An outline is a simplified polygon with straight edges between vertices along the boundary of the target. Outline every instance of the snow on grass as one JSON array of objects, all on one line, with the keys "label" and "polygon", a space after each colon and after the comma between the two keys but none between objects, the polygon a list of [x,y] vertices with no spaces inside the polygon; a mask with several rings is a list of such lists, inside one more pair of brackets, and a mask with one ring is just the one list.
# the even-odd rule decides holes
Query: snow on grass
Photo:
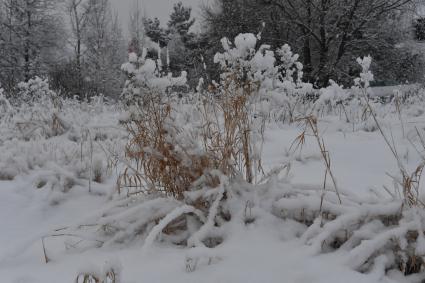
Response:
[{"label": "snow on grass", "polygon": [[[421,260],[424,250],[424,191],[422,182],[409,187],[418,190],[416,202],[406,199],[408,193],[402,183],[407,181],[399,171],[414,172],[425,158],[425,144],[423,136],[425,129],[425,92],[399,93],[396,100],[381,103],[378,99],[369,100],[360,93],[367,94],[369,82],[373,77],[368,70],[371,58],[359,60],[364,70],[351,95],[336,84],[320,92],[324,96],[315,103],[303,98],[312,88],[293,77],[302,75],[302,67],[288,46],[283,46],[277,53],[287,65],[275,65],[274,54],[268,45],[256,50],[256,36],[242,35],[237,38],[233,48],[228,40],[222,40],[226,52],[215,57],[231,73],[243,66],[256,83],[264,86],[249,104],[248,122],[255,126],[264,125],[264,137],[256,127],[254,150],[247,149],[245,166],[250,154],[264,172],[246,181],[234,171],[231,179],[212,169],[207,177],[204,171],[194,185],[173,196],[157,189],[134,192],[130,189],[140,189],[140,184],[121,187],[116,183],[123,169],[131,166],[124,153],[129,137],[121,122],[132,118],[125,104],[114,105],[100,97],[88,102],[60,99],[50,92],[41,78],[31,82],[41,87],[34,88],[22,84],[23,90],[44,92],[37,99],[18,104],[1,97],[4,110],[0,116],[0,282],[73,282],[80,275],[90,275],[102,278],[113,269],[123,282],[340,282],[342,277],[345,282],[420,282],[425,279]],[[201,100],[200,93],[176,100],[171,99],[175,128],[166,128],[167,143],[190,141],[197,145],[191,154],[202,154],[201,136],[193,130],[202,128],[203,116],[196,107]],[[136,97],[140,96],[137,74],[140,70],[131,64],[138,58],[131,58],[126,70],[135,76],[127,83],[128,95]],[[301,121],[317,115],[317,128],[305,128]],[[330,182],[323,159],[325,154],[337,182]],[[216,118],[214,135],[220,134],[222,119]],[[164,79],[150,69],[145,71],[158,79]],[[190,169],[190,158],[183,162]],[[384,136],[390,139],[390,147],[384,140]],[[174,84],[169,77],[165,85]],[[212,143],[212,137],[202,136]],[[169,148],[178,148],[179,142]]]},{"label": "snow on grass", "polygon": [[[0,236],[0,274],[4,282],[53,282],[74,280],[80,271],[101,269],[110,262],[118,261],[122,267],[122,282],[282,282],[282,277],[287,282],[338,282],[342,278],[349,282],[404,282],[400,274],[385,275],[375,272],[360,274],[351,268],[360,266],[368,256],[369,246],[385,245],[385,240],[408,230],[409,226],[390,229],[384,234],[352,250],[320,255],[322,242],[359,217],[355,213],[350,221],[350,214],[313,231],[314,223],[310,228],[310,236],[305,235],[306,227],[290,219],[282,220],[248,205],[240,209],[241,219],[231,225],[223,243],[213,249],[202,247],[187,249],[157,243],[154,240],[164,225],[152,231],[146,244],[153,245],[148,253],[144,253],[140,241],[128,241],[128,236],[155,219],[145,219],[144,215],[151,217],[156,214],[157,220],[166,215],[171,219],[170,211],[194,212],[171,200],[152,200],[151,211],[147,202],[134,201],[112,195],[115,185],[117,170],[107,173],[102,183],[93,182],[94,194],[88,192],[88,173],[90,146],[88,140],[82,143],[83,127],[72,121],[75,129],[61,136],[26,140],[20,137],[14,139],[4,136],[1,144],[4,168],[15,168],[11,176],[15,179],[0,181],[0,217],[2,225]],[[379,203],[384,200],[391,201],[391,197],[381,186],[392,188],[392,181],[387,174],[397,174],[397,164],[389,154],[378,132],[364,132],[332,116],[327,116],[318,121],[332,159],[334,170],[343,194],[355,200]],[[302,130],[296,123],[291,125],[270,124],[266,132],[263,159],[265,171],[286,163],[291,163],[289,174],[290,186],[303,192],[322,188],[324,167],[313,138],[308,138],[301,151],[293,153],[288,149]],[[79,239],[65,236],[59,239],[45,238],[45,248],[51,262],[44,264],[42,237],[61,232],[57,229],[85,224],[105,225],[113,223],[125,229],[116,235],[101,250],[89,245],[78,247]],[[83,126],[92,129],[102,123],[94,148],[94,156],[106,165],[108,157],[100,147],[106,143],[122,145],[123,133],[119,130],[118,119],[122,113],[107,109],[97,113],[87,109],[81,111],[76,119],[89,119]],[[275,193],[279,199],[274,205],[274,209],[283,208],[287,210],[304,208],[311,211],[319,211],[319,194],[296,199],[278,197],[285,194],[285,184],[276,184]],[[392,130],[395,143],[407,164],[412,167],[420,158],[410,142],[403,138],[396,115],[392,115],[384,124]],[[425,127],[425,119],[411,115],[406,117],[407,130],[412,134],[415,127]],[[375,230],[383,228],[371,222],[370,227],[356,232],[358,239],[372,238]],[[341,207],[330,201],[323,206],[335,214],[350,212],[347,206]],[[269,210],[268,198],[260,200],[254,195],[246,199]],[[243,225],[246,212],[256,219],[252,224]],[[67,184],[66,177],[74,181],[69,190],[63,191]],[[383,208],[399,210],[398,203]],[[114,242],[121,242],[120,238],[127,241],[117,246]],[[359,211],[370,216],[366,208]],[[81,145],[84,157],[81,162]],[[84,170],[78,173],[82,165]]]}]

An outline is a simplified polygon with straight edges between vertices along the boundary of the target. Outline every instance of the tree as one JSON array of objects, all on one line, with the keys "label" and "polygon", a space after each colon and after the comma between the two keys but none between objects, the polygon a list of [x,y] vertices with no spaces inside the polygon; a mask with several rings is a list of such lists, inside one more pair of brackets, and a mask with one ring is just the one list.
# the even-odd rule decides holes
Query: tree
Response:
[{"label": "tree", "polygon": [[[75,87],[71,87],[73,88],[72,92],[81,97],[85,91],[83,76],[83,69],[82,65],[83,55],[83,38],[86,32],[88,21],[88,17],[90,13],[90,8],[92,7],[86,5],[85,1],[81,0],[69,0],[67,8],[71,23],[71,30],[73,38],[70,40],[75,52],[75,78],[72,80],[75,80]],[[74,69],[74,65],[70,64],[69,66],[71,70]]]},{"label": "tree", "polygon": [[147,41],[146,36],[145,26],[143,13],[138,0],[134,0],[132,9],[130,13],[129,30],[130,36],[129,53],[135,53],[140,57],[142,52],[143,46],[145,46]]},{"label": "tree", "polygon": [[11,93],[13,88],[18,80],[19,68],[19,63],[18,45],[16,44],[15,35],[12,28],[14,22],[13,15],[13,7],[10,2],[0,2],[2,7],[0,10],[1,16],[0,21],[1,25],[0,32],[0,82],[7,93]]},{"label": "tree", "polygon": [[420,41],[421,41],[425,40],[425,18],[419,18],[418,20],[417,18],[414,24],[415,30],[415,38]]},{"label": "tree", "polygon": [[171,13],[169,22],[168,23],[168,28],[170,33],[178,33],[184,40],[188,38],[190,36],[189,31],[195,22],[195,19],[191,19],[191,14],[192,8],[183,6],[182,2],[178,2],[177,4],[174,4],[172,13]]},{"label": "tree", "polygon": [[388,15],[395,10],[403,8],[408,4],[412,3],[412,0],[262,0],[265,5],[274,7],[280,11],[284,20],[291,28],[291,32],[300,33],[303,39],[304,45],[303,55],[305,66],[311,66],[311,72],[310,77],[315,80],[319,86],[325,86],[338,70],[340,63],[345,56],[350,53],[350,49],[359,44],[367,42],[366,38],[363,35],[374,29],[380,23],[385,20]]},{"label": "tree", "polygon": [[90,94],[103,94],[107,96],[117,96],[120,92],[123,80],[121,74],[120,66],[125,59],[125,46],[119,21],[118,16],[113,14],[108,0],[88,0],[87,4],[88,14],[87,29],[84,36],[83,42],[86,48],[85,59],[87,70],[87,78],[90,82],[92,89],[89,90]]},{"label": "tree", "polygon": [[[201,51],[208,73],[208,78],[210,82],[213,80],[219,80],[219,76],[220,70],[213,60],[215,54],[222,51],[221,40],[223,37],[234,38],[241,33],[250,33],[257,34],[262,31],[261,40],[258,41],[259,46],[264,43],[270,44],[274,49],[290,41],[285,33],[285,29],[282,23],[275,21],[274,13],[277,9],[271,9],[258,1],[260,0],[216,0],[208,4],[204,4],[201,8],[203,21],[202,31],[199,40],[202,51]],[[293,43],[295,40],[290,43],[297,50]],[[262,27],[265,22],[265,28]]]},{"label": "tree", "polygon": [[148,18],[146,18],[144,22],[145,31],[147,36],[154,42],[159,44],[161,48],[166,46],[168,42],[167,31],[163,28],[161,26],[160,20],[157,18],[152,19]]},{"label": "tree", "polygon": [[[267,43],[275,47],[288,43],[299,54],[304,65],[304,78],[319,87],[328,85],[329,79],[342,79],[346,85],[352,82],[352,78],[359,70],[350,63],[357,72],[347,72],[347,62],[352,62],[355,56],[367,54],[371,50],[370,46],[374,45],[392,49],[394,52],[388,54],[395,56],[394,43],[397,39],[398,33],[390,37],[384,34],[382,28],[376,28],[388,25],[388,19],[398,14],[402,10],[409,8],[413,0],[217,0],[217,6],[204,6],[203,11],[207,29],[204,33],[210,43],[206,52],[216,52],[220,35],[232,38],[242,32],[251,32],[255,34],[261,31],[261,39],[257,44]],[[394,21],[390,23],[392,27],[397,26],[398,22]],[[374,53],[380,51],[375,49]],[[262,23],[265,23],[264,30]]]},{"label": "tree", "polygon": [[182,2],[179,2],[173,6],[173,10],[170,15],[170,19],[167,25],[168,27],[168,34],[169,42],[167,47],[169,51],[169,71],[176,75],[177,75],[183,71],[189,71],[189,81],[192,81],[194,75],[192,71],[197,60],[195,52],[194,52],[196,48],[195,35],[189,31],[195,22],[191,17],[192,8],[183,6]]},{"label": "tree", "polygon": [[111,97],[116,97],[121,93],[121,89],[124,81],[120,68],[125,59],[126,52],[125,44],[117,14],[113,14],[109,0],[68,0],[67,11],[70,18],[71,28],[71,36],[69,42],[75,52],[69,57],[67,61],[63,61],[58,64],[51,70],[50,75],[53,87],[62,91],[66,94],[83,98],[90,96],[102,94]]},{"label": "tree", "polygon": [[23,80],[27,81],[36,75],[46,75],[49,68],[56,60],[61,46],[63,32],[63,28],[57,12],[56,1],[50,0],[3,0],[0,3],[4,12],[0,24],[1,35],[0,42],[0,48],[4,51],[4,56],[0,61],[0,69],[4,70],[1,79],[11,92],[17,81]]}]

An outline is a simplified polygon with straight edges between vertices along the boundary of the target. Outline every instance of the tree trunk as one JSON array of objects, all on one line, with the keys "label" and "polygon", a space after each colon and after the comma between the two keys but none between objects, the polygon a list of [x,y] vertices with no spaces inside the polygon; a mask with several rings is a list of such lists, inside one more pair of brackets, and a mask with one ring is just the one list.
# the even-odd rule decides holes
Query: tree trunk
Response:
[{"label": "tree trunk", "polygon": [[317,82],[319,87],[324,87],[328,85],[330,76],[329,71],[328,60],[328,56],[329,48],[327,40],[326,20],[327,12],[327,0],[321,0],[320,27],[320,40],[319,61],[318,72],[317,76],[319,81]]},{"label": "tree trunk", "polygon": [[[303,29],[304,36],[303,53],[304,76],[304,79],[309,82],[311,81],[312,77],[312,73],[313,69],[312,66],[311,45],[311,33],[308,29]],[[311,31],[312,22],[311,15],[312,17],[311,10],[311,0],[307,0],[307,18],[308,16],[307,23]]]},{"label": "tree trunk", "polygon": [[30,75],[30,48],[30,43],[31,21],[31,13],[28,6],[26,8],[28,9],[26,13],[27,19],[27,28],[25,33],[24,54],[24,76],[26,83],[31,78]]}]

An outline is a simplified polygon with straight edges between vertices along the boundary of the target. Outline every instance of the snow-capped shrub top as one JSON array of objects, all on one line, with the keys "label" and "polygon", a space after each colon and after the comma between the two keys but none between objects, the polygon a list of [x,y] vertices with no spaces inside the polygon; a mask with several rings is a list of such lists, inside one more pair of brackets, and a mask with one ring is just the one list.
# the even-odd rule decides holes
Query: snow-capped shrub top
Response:
[{"label": "snow-capped shrub top", "polygon": [[[214,63],[219,64],[221,68],[226,72],[221,75],[222,79],[225,79],[228,75],[232,73],[237,75],[242,78],[250,72],[251,66],[250,61],[255,54],[255,50],[252,46],[252,37],[245,35],[239,35],[235,40],[234,46],[227,38],[223,38],[221,41],[225,53],[217,53],[214,57]],[[255,36],[254,38],[255,42],[256,40]]]},{"label": "snow-capped shrub top", "polygon": [[27,82],[20,82],[17,87],[18,87],[18,95],[17,99],[23,101],[27,102],[31,102],[38,101],[45,98],[51,98],[55,96],[55,92],[50,89],[49,83],[47,79],[43,79],[39,77],[34,77],[36,78],[31,79]]},{"label": "snow-capped shrub top", "polygon": [[355,82],[355,86],[367,88],[371,87],[370,86],[370,82],[374,80],[374,77],[371,71],[370,72],[370,67],[372,62],[372,58],[370,55],[363,58],[357,58],[357,62],[362,68],[362,72],[360,73],[360,77],[355,79],[354,82]]},{"label": "snow-capped shrub top", "polygon": [[302,82],[303,71],[303,65],[298,61],[299,56],[293,53],[291,49],[288,45],[284,45],[276,50],[272,50],[270,46],[265,44],[257,48],[257,37],[252,34],[240,34],[235,39],[233,44],[226,38],[222,38],[224,53],[217,53],[214,58],[214,62],[220,65],[222,70],[221,79],[221,87],[225,88],[234,87],[236,91],[241,85],[245,87],[249,85],[254,87],[255,92],[250,92],[251,103],[255,104],[255,108],[256,116],[264,114],[264,118],[271,112],[280,111],[293,100],[302,99],[302,97],[313,92],[313,87],[311,84]]},{"label": "snow-capped shrub top", "polygon": [[142,95],[146,91],[156,90],[162,92],[164,92],[172,87],[181,86],[185,86],[187,81],[187,74],[184,70],[179,77],[173,77],[171,73],[164,75],[161,71],[161,67],[154,60],[146,58],[147,52],[146,48],[144,48],[141,56],[139,58],[136,53],[130,53],[128,62],[122,65],[121,69],[126,73],[128,77],[122,94],[126,100],[131,100]]},{"label": "snow-capped shrub top", "polygon": [[239,34],[235,39],[233,44],[226,38],[222,38],[223,53],[217,53],[214,58],[214,62],[220,65],[224,72],[222,73],[221,78],[225,79],[230,75],[237,75],[238,78],[261,84],[261,87],[271,90],[281,87],[286,87],[282,84],[285,80],[296,84],[301,83],[303,65],[298,60],[299,56],[293,53],[288,45],[284,45],[274,52],[269,45],[263,45],[256,49],[257,41],[257,37],[253,34]]},{"label": "snow-capped shrub top", "polygon": [[320,90],[320,96],[316,103],[317,104],[322,104],[331,103],[329,104],[334,105],[337,103],[345,100],[349,98],[350,95],[348,91],[331,79],[329,82],[330,84],[329,86]]},{"label": "snow-capped shrub top", "polygon": [[279,67],[280,71],[284,74],[284,80],[287,80],[292,81],[294,77],[295,73],[296,74],[297,82],[301,82],[301,80],[303,76],[303,64],[298,61],[299,57],[299,55],[293,53],[289,45],[285,44],[280,48],[276,50],[276,52],[279,57],[281,62]]},{"label": "snow-capped shrub top", "polygon": [[235,42],[235,46],[239,51],[244,52],[248,52],[255,49],[257,42],[257,37],[250,33],[245,33],[247,34],[240,34],[237,36],[236,37],[234,41]]}]

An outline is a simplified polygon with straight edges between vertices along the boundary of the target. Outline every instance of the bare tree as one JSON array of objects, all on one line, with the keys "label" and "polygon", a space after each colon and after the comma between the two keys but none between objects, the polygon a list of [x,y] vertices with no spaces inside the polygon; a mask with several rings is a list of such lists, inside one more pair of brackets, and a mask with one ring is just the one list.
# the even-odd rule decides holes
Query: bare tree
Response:
[{"label": "bare tree", "polygon": [[86,48],[85,58],[88,70],[88,76],[92,83],[93,89],[90,91],[97,94],[102,94],[110,96],[116,96],[122,86],[119,82],[122,77],[120,67],[121,63],[125,61],[125,46],[119,20],[117,14],[113,14],[108,0],[88,0],[87,4],[88,14],[87,29],[85,33],[83,41]]},{"label": "bare tree", "polygon": [[140,5],[139,0],[134,0],[130,14],[129,28],[130,36],[130,41],[129,52],[134,52],[140,55],[142,47],[146,44],[146,34],[144,24],[145,17],[143,13],[143,9]]},{"label": "bare tree", "polygon": [[57,11],[56,6],[57,2],[52,0],[4,0],[0,2],[3,15],[0,25],[1,35],[0,42],[3,52],[7,53],[0,63],[0,69],[6,69],[9,87],[15,84],[17,80],[29,80],[32,76],[46,74],[50,64],[55,61],[57,55],[60,48],[61,37],[63,29]]},{"label": "bare tree", "polygon": [[357,44],[361,44],[367,41],[366,36],[373,40],[373,33],[377,24],[389,14],[396,10],[404,8],[409,4],[413,3],[413,0],[262,0],[264,4],[277,8],[281,14],[282,20],[291,28],[293,32],[300,34],[304,43],[303,48],[304,62],[307,67],[307,72],[311,72],[311,78],[316,78],[319,85],[326,85],[332,74],[334,74],[339,64],[348,51]]},{"label": "bare tree", "polygon": [[[256,34],[262,30],[260,44],[266,43],[275,48],[283,44],[289,44],[299,54],[304,65],[304,79],[320,86],[327,85],[330,78],[348,85],[352,82],[352,78],[358,74],[358,67],[351,63],[355,57],[370,53],[374,57],[385,58],[384,54],[393,56],[394,61],[400,52],[414,60],[413,50],[396,48],[396,44],[404,41],[403,33],[407,33],[407,27],[401,32],[400,21],[404,18],[402,13],[411,8],[413,2],[424,0],[216,0],[210,5],[205,4],[202,10],[204,19],[205,27],[203,35],[206,39],[205,56],[209,70],[214,70],[214,64],[208,60],[220,47],[219,40],[224,36],[232,38],[241,33],[250,32]],[[383,64],[379,60],[375,60],[376,64]],[[218,77],[214,72],[213,77]]]},{"label": "bare tree", "polygon": [[67,7],[71,22],[71,29],[73,37],[71,44],[73,46],[75,53],[75,61],[77,77],[77,95],[81,96],[83,93],[83,77],[82,68],[83,46],[83,38],[87,28],[88,16],[90,12],[90,6],[86,5],[85,1],[81,0],[69,0],[68,7]]}]

